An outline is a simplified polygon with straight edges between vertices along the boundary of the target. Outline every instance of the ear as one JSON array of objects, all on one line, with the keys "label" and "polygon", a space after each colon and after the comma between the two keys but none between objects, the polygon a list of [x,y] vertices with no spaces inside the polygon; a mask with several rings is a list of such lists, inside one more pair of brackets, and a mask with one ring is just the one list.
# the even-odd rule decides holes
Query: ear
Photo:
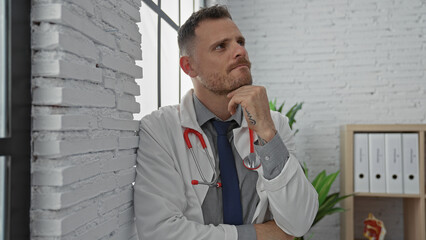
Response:
[{"label": "ear", "polygon": [[188,75],[191,77],[196,77],[198,74],[193,68],[190,61],[190,57],[188,56],[182,56],[180,59],[180,66],[183,71]]}]

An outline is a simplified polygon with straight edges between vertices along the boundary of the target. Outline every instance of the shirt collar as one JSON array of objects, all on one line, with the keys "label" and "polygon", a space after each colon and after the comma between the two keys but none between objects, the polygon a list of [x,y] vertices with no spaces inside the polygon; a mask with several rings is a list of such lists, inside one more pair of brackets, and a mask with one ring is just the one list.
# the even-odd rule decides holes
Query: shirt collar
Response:
[{"label": "shirt collar", "polygon": [[[220,120],[217,116],[208,109],[204,105],[196,96],[193,92],[193,99],[194,105],[197,121],[199,125],[200,126],[204,125],[207,122],[212,119],[215,119]],[[239,125],[237,126],[241,126],[242,118],[242,109],[240,105],[239,104],[236,110],[236,111],[237,112],[225,121],[229,121],[233,120]]]}]

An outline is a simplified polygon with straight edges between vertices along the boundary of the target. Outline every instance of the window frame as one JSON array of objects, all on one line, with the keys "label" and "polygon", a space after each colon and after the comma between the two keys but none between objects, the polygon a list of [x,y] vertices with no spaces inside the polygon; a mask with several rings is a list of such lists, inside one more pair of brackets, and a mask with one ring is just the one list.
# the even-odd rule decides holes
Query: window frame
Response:
[{"label": "window frame", "polygon": [[[153,10],[157,15],[157,87],[157,95],[157,108],[161,106],[161,51],[161,25],[162,19],[166,22],[174,29],[178,31],[179,27],[161,8],[161,0],[158,0],[157,4],[155,3],[151,0],[142,0],[145,4]],[[179,73],[179,98],[181,97],[180,94],[180,85],[181,77]],[[179,1],[179,19],[180,17],[180,0]]]},{"label": "window frame", "polygon": [[[156,38],[154,41],[157,45],[155,49],[156,53],[156,79],[142,79],[145,80],[152,81],[156,81],[156,99],[151,99],[156,102],[156,107],[152,106],[148,107],[150,112],[152,107],[152,110],[156,110],[161,107],[165,104],[171,104],[162,102],[162,83],[164,84],[168,80],[162,80],[164,72],[164,68],[162,68],[162,62],[164,55],[162,57],[162,53],[164,50],[164,45],[162,51],[162,36],[162,28],[164,28],[164,24],[168,24],[171,28],[177,32],[181,26],[182,16],[183,12],[182,12],[183,0],[178,0],[178,17],[178,22],[176,22],[167,15],[166,10],[162,9],[162,0],[141,0],[148,8],[152,10],[153,14],[156,14],[156,21],[157,25],[156,34]],[[178,100],[180,103],[182,96],[182,82],[183,78],[181,69],[177,61],[176,66],[178,75],[177,77],[179,82],[176,96],[178,96]],[[192,5],[192,13],[199,7],[203,7],[205,5],[204,1],[198,0],[192,0],[185,6]],[[134,115],[135,119],[139,120],[139,117],[143,117],[148,112],[144,112]],[[144,103],[137,100],[140,104],[144,104]],[[184,90],[189,86],[185,85]],[[177,52],[177,57],[179,54]],[[146,61],[145,59],[142,61]]]},{"label": "window frame", "polygon": [[5,137],[0,138],[0,156],[7,157],[6,166],[6,176],[5,217],[5,234],[4,239],[30,239],[30,215],[31,193],[30,171],[31,165],[31,22],[30,18],[31,8],[31,1],[21,0],[5,0],[6,6],[6,60],[6,75],[7,98],[10,100],[6,112],[8,132]]}]

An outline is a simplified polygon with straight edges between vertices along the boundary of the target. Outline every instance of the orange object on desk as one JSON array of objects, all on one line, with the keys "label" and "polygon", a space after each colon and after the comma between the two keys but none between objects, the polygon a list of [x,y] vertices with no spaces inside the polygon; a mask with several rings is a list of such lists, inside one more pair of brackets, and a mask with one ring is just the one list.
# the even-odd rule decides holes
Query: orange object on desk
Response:
[{"label": "orange object on desk", "polygon": [[384,225],[382,221],[374,217],[373,213],[369,213],[368,218],[364,220],[364,233],[363,231],[364,236],[370,240],[384,240],[385,234],[386,234],[386,230]]}]

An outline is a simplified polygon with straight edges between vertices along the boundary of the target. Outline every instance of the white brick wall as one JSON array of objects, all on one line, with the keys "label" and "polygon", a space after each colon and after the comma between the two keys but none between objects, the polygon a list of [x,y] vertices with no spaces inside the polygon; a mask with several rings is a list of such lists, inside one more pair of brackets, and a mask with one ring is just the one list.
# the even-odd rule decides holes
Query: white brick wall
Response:
[{"label": "white brick wall", "polygon": [[141,92],[134,78],[142,78],[142,69],[135,64],[135,60],[141,60],[141,38],[136,22],[140,21],[139,9],[141,4],[138,0],[33,0],[32,17],[32,47],[33,51],[32,66],[33,123],[32,127],[33,143],[32,172],[31,231],[31,239],[82,239],[137,239],[134,223],[132,183],[135,175],[134,167],[136,159],[138,121],[133,120],[133,113],[139,112],[139,105],[134,98]]},{"label": "white brick wall", "polygon": [[[247,39],[247,48],[253,64],[252,69],[255,83],[267,86],[269,98],[277,98],[279,103],[286,100],[287,109],[296,102],[304,102],[303,110],[298,114],[296,128],[301,130],[296,136],[299,159],[307,163],[312,178],[325,168],[329,174],[339,169],[340,134],[339,127],[345,124],[359,123],[426,123],[426,2],[419,0],[364,0],[348,1],[344,0],[296,1],[268,0],[264,1],[246,0],[218,1],[228,4],[234,19]],[[401,229],[401,201],[397,199],[380,203],[387,212],[379,217],[384,219],[388,232],[386,239],[403,239]],[[339,215],[335,214],[322,220],[319,225],[312,229],[313,239],[339,239]],[[339,191],[339,179],[331,190]],[[365,212],[357,221],[361,221],[367,216]],[[358,206],[369,205],[362,201]],[[359,231],[356,237],[363,238]]]}]

